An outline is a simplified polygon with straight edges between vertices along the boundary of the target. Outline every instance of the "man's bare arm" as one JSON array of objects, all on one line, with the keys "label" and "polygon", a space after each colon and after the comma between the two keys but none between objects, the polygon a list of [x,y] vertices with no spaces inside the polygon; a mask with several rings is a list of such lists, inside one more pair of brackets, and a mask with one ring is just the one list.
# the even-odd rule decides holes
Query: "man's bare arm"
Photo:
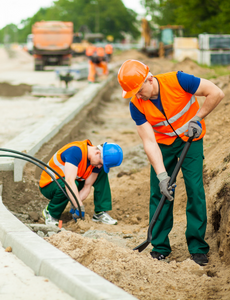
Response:
[{"label": "man's bare arm", "polygon": [[98,176],[98,173],[91,173],[91,174],[86,180],[84,186],[80,191],[79,193],[80,195],[81,201],[84,201],[88,196],[90,192],[91,188],[96,180]]},{"label": "man's bare arm", "polygon": [[[81,207],[83,204],[80,196],[79,193],[78,189],[75,183],[75,180],[77,175],[78,167],[70,163],[66,162],[65,165],[65,172],[64,170],[65,175],[65,179],[76,196],[76,197],[78,200]],[[70,191],[69,191],[67,187],[66,190],[72,202],[76,209],[78,206],[75,200]]]},{"label": "man's bare arm", "polygon": [[205,96],[206,98],[202,106],[197,114],[201,119],[205,118],[219,103],[224,97],[225,96],[222,90],[213,83],[211,81],[201,78],[201,81],[199,86],[195,94],[197,96]]}]

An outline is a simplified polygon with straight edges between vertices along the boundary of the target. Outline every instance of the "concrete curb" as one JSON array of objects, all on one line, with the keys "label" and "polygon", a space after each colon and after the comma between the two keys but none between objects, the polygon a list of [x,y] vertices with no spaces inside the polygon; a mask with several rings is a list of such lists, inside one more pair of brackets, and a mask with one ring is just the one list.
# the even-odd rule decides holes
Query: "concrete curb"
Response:
[{"label": "concrete curb", "polygon": [[4,248],[10,246],[13,253],[39,276],[43,276],[47,278],[56,285],[71,296],[78,300],[115,300],[119,299],[124,300],[132,300],[137,299],[121,289],[80,264],[67,255],[44,240],[36,234],[28,229],[28,227],[21,222],[9,211],[6,208],[2,202],[2,198],[0,195],[0,240]]},{"label": "concrete curb", "polygon": [[[54,137],[63,126],[68,123],[87,105],[91,102],[103,87],[104,87],[114,78],[115,74],[110,74],[106,80],[100,83],[90,84],[84,89],[83,89],[78,92],[72,97],[67,101],[60,106],[58,108],[52,116],[48,116],[44,118],[39,122],[35,124],[5,144],[2,148],[11,149],[22,152],[22,151],[28,154],[33,156],[41,147],[45,143],[49,141],[53,137]],[[18,159],[10,158],[1,158],[0,163],[0,171],[9,171],[14,170],[14,182],[22,181],[23,173],[23,169],[26,162],[22,160]],[[1,153],[5,153],[1,151]]]}]

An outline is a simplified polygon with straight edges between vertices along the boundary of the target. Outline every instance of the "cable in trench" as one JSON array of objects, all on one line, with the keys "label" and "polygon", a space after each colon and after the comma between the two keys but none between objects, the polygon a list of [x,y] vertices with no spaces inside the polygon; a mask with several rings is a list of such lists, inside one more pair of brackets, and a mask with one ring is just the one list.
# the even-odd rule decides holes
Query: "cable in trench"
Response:
[{"label": "cable in trench", "polygon": [[[21,159],[29,162],[32,163],[44,171],[53,179],[64,194],[73,206],[74,208],[74,206],[70,198],[66,192],[61,186],[57,180],[47,169],[51,170],[51,171],[57,175],[60,180],[62,180],[62,181],[68,189],[74,198],[78,206],[79,214],[81,219],[83,219],[80,205],[78,200],[76,196],[68,184],[65,180],[57,171],[52,168],[47,164],[40,160],[32,156],[15,150],[3,148],[0,148],[0,151],[14,153],[18,155],[11,155],[10,154],[0,155],[0,157],[10,157],[18,159]],[[24,156],[23,157],[19,156],[20,155]],[[42,167],[45,166],[46,168]]]}]

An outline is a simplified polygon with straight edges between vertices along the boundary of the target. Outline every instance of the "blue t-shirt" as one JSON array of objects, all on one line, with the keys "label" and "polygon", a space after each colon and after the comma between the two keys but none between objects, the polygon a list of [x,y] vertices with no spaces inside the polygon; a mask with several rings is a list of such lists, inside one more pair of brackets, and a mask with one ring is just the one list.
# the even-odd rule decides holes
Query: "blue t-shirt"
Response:
[{"label": "blue t-shirt", "polygon": [[[189,74],[178,71],[177,76],[179,83],[184,90],[189,93],[194,94],[197,90],[199,86],[200,82],[200,78],[194,76]],[[134,104],[130,101],[130,110],[131,116],[136,123],[136,125],[141,125],[148,121],[147,120],[144,114],[142,114]],[[157,99],[150,99],[155,106],[163,113],[163,109],[160,97],[160,93]]]},{"label": "blue t-shirt", "polygon": [[[61,155],[61,157],[62,161],[66,163],[67,162],[72,164],[78,167],[79,164],[82,159],[82,152],[80,148],[76,146],[72,146],[64,151]],[[93,173],[98,173],[100,172],[102,168],[98,168],[96,166],[93,170]],[[90,162],[87,158],[87,168],[90,164]]]}]

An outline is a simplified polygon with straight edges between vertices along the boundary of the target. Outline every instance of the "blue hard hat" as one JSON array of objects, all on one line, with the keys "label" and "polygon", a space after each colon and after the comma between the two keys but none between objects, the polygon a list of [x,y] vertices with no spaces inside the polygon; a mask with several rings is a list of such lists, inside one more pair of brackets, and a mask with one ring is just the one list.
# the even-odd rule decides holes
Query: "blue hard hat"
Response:
[{"label": "blue hard hat", "polygon": [[106,141],[103,146],[102,153],[103,167],[105,172],[108,173],[110,168],[113,167],[119,166],[121,163],[123,159],[123,152],[120,146],[116,144],[112,143],[109,143],[109,145]]}]

